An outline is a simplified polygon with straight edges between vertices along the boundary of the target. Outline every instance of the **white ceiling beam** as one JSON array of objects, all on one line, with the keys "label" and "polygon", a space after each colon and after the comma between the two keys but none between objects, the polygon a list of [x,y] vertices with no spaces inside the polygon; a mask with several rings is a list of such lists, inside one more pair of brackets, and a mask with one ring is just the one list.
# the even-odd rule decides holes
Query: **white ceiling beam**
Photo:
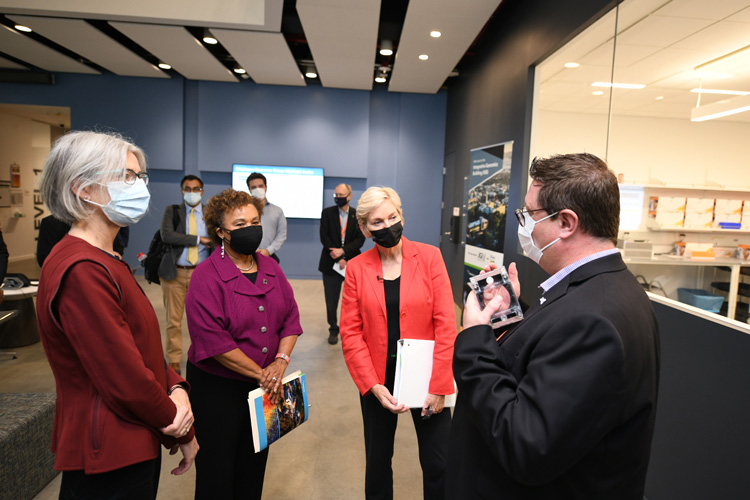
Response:
[{"label": "white ceiling beam", "polygon": [[[389,87],[389,91],[425,93],[436,93],[456,66],[499,5],[502,0],[475,0],[468,2],[458,2],[454,0],[410,0],[397,52]],[[429,33],[434,30],[442,32],[440,38],[432,38]],[[423,53],[430,58],[423,61],[418,58]]]},{"label": "white ceiling beam", "polygon": [[210,32],[219,40],[222,45],[247,72],[256,83],[263,84],[300,86],[306,86],[304,78],[298,66],[284,37],[281,33],[270,33],[214,29]]},{"label": "white ceiling beam", "polygon": [[48,71],[94,74],[100,74],[96,70],[42,44],[5,26],[0,26],[0,46],[5,53],[27,63]]},{"label": "white ceiling beam", "polygon": [[111,25],[166,63],[186,78],[194,80],[237,82],[236,77],[221,63],[197,40],[183,27],[123,23],[118,22]]},{"label": "white ceiling beam", "polygon": [[380,0],[297,0],[296,8],[308,42],[322,85],[326,87],[371,90],[373,85],[378,30],[380,14]]},{"label": "white ceiling beam", "polygon": [[2,0],[2,13],[58,17],[62,17],[162,24],[186,26],[194,26],[272,31],[280,31],[283,6],[283,2],[279,0],[213,0],[209,2],[197,0],[129,0],[121,2],[94,0]]},{"label": "white ceiling beam", "polygon": [[120,76],[128,76],[170,78],[167,74],[162,71],[91,25],[81,20],[12,15],[8,17],[15,22],[32,28],[35,32]]}]

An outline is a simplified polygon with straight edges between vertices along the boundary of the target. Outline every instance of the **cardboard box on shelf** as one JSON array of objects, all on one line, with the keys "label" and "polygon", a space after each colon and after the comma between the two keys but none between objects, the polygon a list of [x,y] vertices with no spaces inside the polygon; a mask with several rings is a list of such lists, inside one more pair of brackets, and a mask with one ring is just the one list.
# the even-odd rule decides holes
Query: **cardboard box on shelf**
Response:
[{"label": "cardboard box on shelf", "polygon": [[687,198],[685,209],[685,213],[691,213],[706,214],[708,213],[713,214],[714,210],[714,206],[715,200],[712,198]]},{"label": "cardboard box on shelf", "polygon": [[713,212],[708,212],[698,213],[690,211],[685,212],[684,226],[685,228],[698,229],[711,229],[713,221]]}]

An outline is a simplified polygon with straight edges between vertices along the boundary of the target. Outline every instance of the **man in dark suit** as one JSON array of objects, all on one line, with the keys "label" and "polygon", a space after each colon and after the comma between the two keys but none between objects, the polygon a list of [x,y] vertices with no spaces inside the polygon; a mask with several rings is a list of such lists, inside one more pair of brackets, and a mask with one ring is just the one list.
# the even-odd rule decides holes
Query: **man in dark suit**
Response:
[{"label": "man in dark suit", "polygon": [[[643,496],[656,410],[660,357],[657,323],[648,297],[627,268],[615,246],[619,227],[619,194],[616,177],[602,160],[590,154],[560,155],[531,163],[532,182],[523,207],[515,212],[519,220],[519,240],[527,255],[552,276],[540,285],[544,295],[527,310],[521,323],[494,331],[488,324],[492,313],[504,307],[502,296],[495,297],[482,311],[473,293],[469,294],[464,315],[464,327],[455,344],[453,368],[458,390],[448,454],[447,499],[482,498],[523,499],[642,500]],[[508,271],[518,290],[519,286],[514,264]]]},{"label": "man in dark suit", "polygon": [[[185,304],[185,299],[193,271],[197,265],[209,256],[211,241],[208,236],[203,218],[203,206],[201,202],[203,191],[203,184],[201,179],[193,175],[186,175],[181,182],[181,192],[184,203],[177,205],[169,205],[164,212],[160,229],[162,241],[172,247],[166,252],[159,266],[159,273],[167,319],[165,354],[170,365],[179,375],[182,353],[182,332],[181,327]],[[178,214],[178,224],[174,226],[174,216],[175,206]]]},{"label": "man in dark suit", "polygon": [[320,237],[323,247],[319,263],[319,270],[323,275],[323,282],[329,328],[328,344],[335,345],[338,341],[339,329],[337,315],[338,304],[347,261],[360,254],[360,250],[364,243],[365,238],[360,229],[356,217],[356,210],[349,204],[352,197],[352,189],[350,185],[342,184],[335,187],[334,198],[336,206],[326,208],[321,212]]}]

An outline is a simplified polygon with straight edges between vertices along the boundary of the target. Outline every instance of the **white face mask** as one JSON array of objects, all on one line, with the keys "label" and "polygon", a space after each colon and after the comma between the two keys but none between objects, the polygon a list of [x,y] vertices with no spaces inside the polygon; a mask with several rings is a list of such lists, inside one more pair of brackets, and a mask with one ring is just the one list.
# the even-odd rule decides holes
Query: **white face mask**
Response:
[{"label": "white face mask", "polygon": [[266,190],[263,188],[258,187],[250,190],[250,194],[254,197],[260,199],[265,199]]},{"label": "white face mask", "polygon": [[199,204],[201,200],[202,194],[195,192],[183,192],[183,198],[186,203],[191,206],[195,206]]},{"label": "white face mask", "polygon": [[101,207],[104,213],[110,221],[119,226],[124,227],[137,223],[146,213],[148,209],[150,198],[150,193],[143,179],[138,178],[134,184],[127,184],[123,181],[116,181],[106,184],[110,199],[108,204],[104,205],[88,200],[83,200]]},{"label": "white face mask", "polygon": [[541,250],[536,246],[533,240],[532,235],[535,225],[558,214],[560,212],[556,212],[536,221],[531,217],[528,213],[524,212],[524,225],[518,225],[518,234],[519,242],[523,250],[532,260],[538,264],[544,253],[542,252],[561,239],[559,237],[545,246]]}]

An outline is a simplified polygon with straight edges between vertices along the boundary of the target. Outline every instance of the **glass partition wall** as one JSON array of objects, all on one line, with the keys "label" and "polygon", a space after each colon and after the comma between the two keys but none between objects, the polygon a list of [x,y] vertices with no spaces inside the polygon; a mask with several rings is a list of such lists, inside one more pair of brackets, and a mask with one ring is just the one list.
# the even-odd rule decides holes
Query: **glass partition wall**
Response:
[{"label": "glass partition wall", "polygon": [[[750,245],[750,46],[750,0],[718,0],[710,3],[691,0],[626,0],[535,67],[534,104],[529,158],[572,152],[589,152],[606,159],[620,180],[623,205],[620,238],[630,242],[633,258],[626,259],[634,273],[653,285],[655,290],[677,299],[677,288],[702,288],[712,293],[722,294],[712,283],[725,283],[732,290],[743,275],[728,262],[729,272],[717,267],[712,259],[730,258],[740,245]],[[741,296],[737,318],[747,320],[745,300]],[[673,254],[686,251],[691,259]],[[647,242],[646,246],[632,244],[635,240]]]}]

